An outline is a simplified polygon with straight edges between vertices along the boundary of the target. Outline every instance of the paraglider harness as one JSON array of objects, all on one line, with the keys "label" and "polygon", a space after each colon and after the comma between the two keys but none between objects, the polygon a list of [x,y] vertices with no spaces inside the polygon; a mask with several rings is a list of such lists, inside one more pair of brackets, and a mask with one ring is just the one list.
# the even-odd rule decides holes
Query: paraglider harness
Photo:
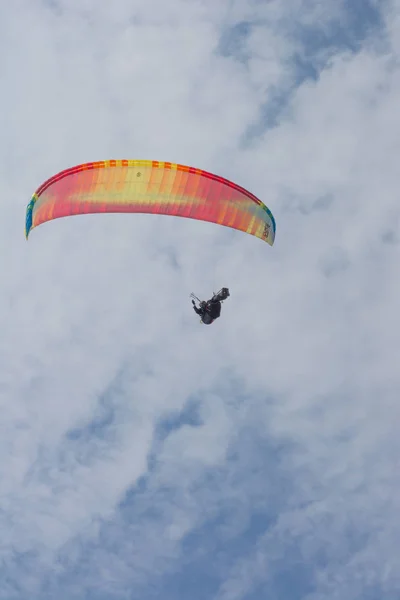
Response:
[{"label": "paraglider harness", "polygon": [[[228,288],[223,288],[216,294],[214,293],[213,297],[207,301],[202,301],[196,296],[192,292],[191,296],[194,311],[201,317],[201,322],[204,324],[212,324],[215,319],[219,318],[221,311],[221,303],[229,297],[230,293]],[[196,307],[195,300],[199,303],[199,307]]]}]

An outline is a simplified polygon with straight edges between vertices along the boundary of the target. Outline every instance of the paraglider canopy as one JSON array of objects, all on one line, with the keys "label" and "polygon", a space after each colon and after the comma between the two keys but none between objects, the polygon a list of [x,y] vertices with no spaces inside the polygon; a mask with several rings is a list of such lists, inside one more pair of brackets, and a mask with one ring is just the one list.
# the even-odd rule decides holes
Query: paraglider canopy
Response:
[{"label": "paraglider canopy", "polygon": [[276,225],[272,213],[259,199],[250,192],[228,180],[202,170],[174,163],[142,160],[110,160],[82,164],[65,170],[50,178],[37,189],[27,207],[25,233],[27,239],[31,230],[44,222],[62,217],[92,213],[147,213],[177,216],[211,222],[245,232],[266,241],[270,246],[274,244]]}]

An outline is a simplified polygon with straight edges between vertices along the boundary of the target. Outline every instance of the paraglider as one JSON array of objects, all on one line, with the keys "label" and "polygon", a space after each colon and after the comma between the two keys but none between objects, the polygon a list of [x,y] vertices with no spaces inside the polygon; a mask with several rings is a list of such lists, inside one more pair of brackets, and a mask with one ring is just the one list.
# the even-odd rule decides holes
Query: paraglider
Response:
[{"label": "paraglider", "polygon": [[[229,288],[222,288],[218,293],[213,295],[211,299],[207,301],[201,301],[193,294],[191,294],[192,299],[192,303],[194,311],[201,317],[201,322],[204,324],[212,324],[216,319],[220,317],[221,311],[221,305],[223,301],[227,299],[230,295]],[[199,307],[196,306],[196,299],[199,303]]]},{"label": "paraglider", "polygon": [[[142,213],[167,215],[206,221],[241,231],[261,239],[270,245],[274,244],[276,228],[275,220],[269,208],[256,196],[242,187],[222,177],[203,170],[174,163],[144,160],[127,159],[92,162],[78,165],[60,172],[43,183],[33,195],[26,209],[25,234],[27,240],[32,229],[48,221],[63,217],[93,213]],[[207,301],[201,301],[193,295],[193,308],[204,324],[210,324],[220,317],[222,303],[230,294],[228,288],[224,288]],[[199,302],[198,308],[195,300]]]},{"label": "paraglider", "polygon": [[32,229],[47,221],[74,215],[93,213],[149,213],[176,216],[211,222],[245,232],[263,240],[272,246],[275,238],[275,220],[270,210],[255,196],[250,192],[228,180],[202,170],[174,163],[143,160],[110,160],[82,164],[62,171],[44,182],[33,195],[26,209],[25,236],[28,237]]}]

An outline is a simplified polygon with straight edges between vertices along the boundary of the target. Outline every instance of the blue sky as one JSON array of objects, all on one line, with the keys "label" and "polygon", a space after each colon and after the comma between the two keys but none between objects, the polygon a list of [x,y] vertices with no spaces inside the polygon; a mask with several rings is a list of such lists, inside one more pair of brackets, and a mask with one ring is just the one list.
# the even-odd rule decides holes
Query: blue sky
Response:
[{"label": "blue sky", "polygon": [[[0,600],[187,600],[397,600],[400,596],[399,373],[399,263],[400,5],[399,1],[228,0],[17,1],[0,6],[1,139],[0,300]],[[28,243],[24,239],[25,208],[34,190],[48,177],[77,163],[111,158],[149,158],[192,165],[227,177],[263,198],[277,221],[276,243],[272,248],[249,236],[210,224],[162,217],[107,215],[56,220],[33,231]],[[202,298],[224,285],[232,289],[219,321],[211,328],[201,327],[188,299],[192,291]]]}]

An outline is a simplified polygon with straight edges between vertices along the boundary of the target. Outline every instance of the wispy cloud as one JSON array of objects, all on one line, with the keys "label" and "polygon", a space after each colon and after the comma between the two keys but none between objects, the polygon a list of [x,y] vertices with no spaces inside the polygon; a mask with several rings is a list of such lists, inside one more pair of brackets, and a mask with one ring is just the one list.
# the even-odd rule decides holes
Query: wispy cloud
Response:
[{"label": "wispy cloud", "polygon": [[[2,94],[1,98],[0,341],[0,598],[7,600],[179,598],[227,600],[365,600],[398,598],[400,588],[398,551],[399,353],[399,100],[400,7],[398,2],[215,1],[127,2],[17,0],[0,8]],[[26,244],[23,233],[25,207],[37,185],[58,171],[84,161],[124,157],[169,160],[208,169],[251,189],[271,208],[277,221],[276,245],[272,248],[249,236],[207,223],[142,215],[83,216],[53,221],[35,230]],[[225,284],[232,290],[219,322],[209,328],[200,326],[188,300],[191,290],[204,297]]]}]

